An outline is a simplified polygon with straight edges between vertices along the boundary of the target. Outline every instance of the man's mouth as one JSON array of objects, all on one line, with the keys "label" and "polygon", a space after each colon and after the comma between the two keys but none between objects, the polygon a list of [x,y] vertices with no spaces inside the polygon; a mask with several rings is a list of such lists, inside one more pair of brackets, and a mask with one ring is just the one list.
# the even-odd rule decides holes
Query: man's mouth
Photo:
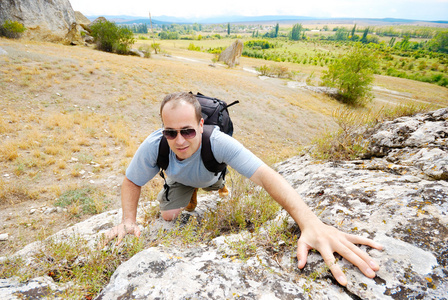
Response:
[{"label": "man's mouth", "polygon": [[187,146],[183,147],[177,148],[177,150],[182,152],[187,150],[189,146]]}]

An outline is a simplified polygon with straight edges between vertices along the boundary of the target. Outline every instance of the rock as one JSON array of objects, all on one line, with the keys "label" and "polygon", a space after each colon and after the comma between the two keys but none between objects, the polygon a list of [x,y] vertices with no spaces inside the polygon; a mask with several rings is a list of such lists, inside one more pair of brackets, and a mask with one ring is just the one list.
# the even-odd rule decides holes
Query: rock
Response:
[{"label": "rock", "polygon": [[[439,179],[444,174],[446,143],[446,109],[410,118],[402,118],[379,125],[370,134],[372,148],[383,147],[380,157],[375,157],[370,153],[370,159],[351,161],[329,162],[316,161],[307,155],[296,156],[278,165],[277,169],[291,184],[322,220],[346,232],[371,238],[383,245],[385,250],[380,251],[362,246],[381,266],[374,279],[367,278],[349,262],[339,257],[338,263],[346,274],[349,282],[346,288],[339,286],[328,271],[319,253],[309,252],[307,264],[303,270],[298,270],[295,249],[274,253],[261,247],[246,261],[239,260],[237,252],[229,245],[247,243],[258,236],[246,230],[238,234],[220,236],[207,243],[184,248],[156,246],[148,248],[137,254],[117,268],[106,287],[99,294],[96,299],[355,299],[445,299],[448,292],[448,252],[446,242],[448,238],[448,181]],[[86,240],[91,247],[95,247],[99,236],[121,220],[121,210],[98,215],[57,233],[50,238],[63,240],[75,235]],[[195,212],[182,215],[185,219],[193,215],[199,218],[209,209],[215,209],[219,197],[214,194],[199,195],[198,206]],[[14,293],[22,286],[39,280],[20,283],[9,278],[0,280],[0,295],[7,299],[15,299]],[[274,226],[286,220],[289,231],[300,233],[295,222],[282,210],[276,219],[266,223],[259,234],[266,234]],[[142,229],[142,234],[150,239],[156,236],[160,229],[171,230],[175,224],[158,219],[149,226]],[[15,254],[27,259],[41,245],[36,241]],[[54,283],[43,281],[33,287],[42,290]],[[55,283],[51,290],[61,291],[65,287]],[[140,208],[138,219],[142,217]]]},{"label": "rock", "polygon": [[48,294],[48,290],[52,290],[56,294],[65,290],[59,286],[55,283],[51,277],[47,276],[43,276],[32,279],[26,282],[21,282],[19,278],[16,277],[4,279],[0,279],[0,298],[9,300],[18,299],[41,299]]},{"label": "rock", "polygon": [[44,0],[10,0],[8,1],[0,1],[0,22],[7,20],[17,21],[23,24],[27,29],[22,36],[29,38],[51,41],[63,41],[66,37],[72,25],[76,23],[75,14],[70,4],[69,0],[54,0],[50,1]]},{"label": "rock", "polygon": [[236,65],[239,65],[239,58],[241,57],[243,49],[244,44],[241,40],[237,40],[233,43],[220,54],[218,60],[219,61],[225,62],[228,66],[232,68]]},{"label": "rock", "polygon": [[10,238],[9,237],[8,233],[2,233],[4,234],[0,234],[0,241],[6,241]]},{"label": "rock", "polygon": [[135,49],[130,49],[129,52],[130,54],[135,56],[144,57],[144,53],[142,51]]},{"label": "rock", "polygon": [[368,152],[365,156],[369,158],[374,157],[384,157],[386,161],[393,162],[398,162],[410,172],[417,176],[423,176],[423,178],[438,180],[448,180],[448,108],[444,108],[436,111],[424,114],[419,114],[414,117],[403,117],[377,125],[367,136],[369,143],[369,148]]},{"label": "rock", "polygon": [[78,24],[87,30],[89,30],[88,27],[91,22],[89,19],[85,17],[82,13],[78,11],[74,11],[76,22]]}]

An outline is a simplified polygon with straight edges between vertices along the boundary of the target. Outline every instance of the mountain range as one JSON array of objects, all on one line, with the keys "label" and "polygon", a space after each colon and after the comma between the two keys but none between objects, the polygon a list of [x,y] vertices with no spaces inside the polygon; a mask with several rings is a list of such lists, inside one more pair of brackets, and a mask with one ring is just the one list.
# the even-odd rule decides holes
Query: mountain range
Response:
[{"label": "mountain range", "polygon": [[[208,24],[231,23],[243,23],[250,22],[254,23],[275,22],[283,23],[284,22],[295,22],[330,21],[334,23],[342,22],[347,23],[358,22],[362,22],[380,24],[404,24],[427,23],[448,24],[448,21],[428,21],[407,19],[385,18],[380,19],[368,18],[320,18],[304,16],[284,15],[243,16],[229,16],[201,17],[182,18],[180,17],[166,16],[152,16],[152,24],[170,24],[174,23],[181,24],[190,24],[195,23]],[[149,16],[145,17],[121,15],[103,15],[103,17],[118,24],[133,24],[150,23]],[[85,16],[92,21],[100,16]]]}]

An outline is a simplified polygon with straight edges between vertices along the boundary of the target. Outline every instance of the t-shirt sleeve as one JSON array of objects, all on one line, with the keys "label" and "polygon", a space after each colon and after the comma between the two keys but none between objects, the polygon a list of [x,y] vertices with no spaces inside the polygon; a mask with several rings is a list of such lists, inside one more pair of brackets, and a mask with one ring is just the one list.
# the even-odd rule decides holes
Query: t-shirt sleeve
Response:
[{"label": "t-shirt sleeve", "polygon": [[135,184],[139,186],[143,186],[155,176],[156,176],[160,169],[157,165],[158,148],[162,134],[161,130],[157,130],[145,139],[145,141],[140,145],[126,171],[126,177]]},{"label": "t-shirt sleeve", "polygon": [[261,165],[265,163],[260,159],[249,150],[243,146],[240,142],[226,134],[219,131],[219,129],[215,129],[211,136],[211,141],[212,151],[215,157],[218,162],[223,162],[227,164],[245,177],[250,178]]}]

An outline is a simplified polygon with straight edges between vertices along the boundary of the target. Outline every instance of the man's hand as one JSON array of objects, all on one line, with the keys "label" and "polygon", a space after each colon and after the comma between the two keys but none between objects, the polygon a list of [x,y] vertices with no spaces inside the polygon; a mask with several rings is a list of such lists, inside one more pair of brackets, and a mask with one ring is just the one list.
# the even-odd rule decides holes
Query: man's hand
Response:
[{"label": "man's hand", "polygon": [[136,223],[137,207],[141,191],[141,187],[135,184],[126,177],[125,176],[121,189],[121,196],[123,216],[122,221],[120,224],[114,227],[106,233],[104,241],[99,243],[98,247],[102,248],[108,244],[111,240],[117,237],[116,245],[120,244],[125,235],[132,234],[139,238],[140,234],[140,229]]},{"label": "man's hand", "polygon": [[118,237],[116,242],[115,245],[119,245],[123,239],[127,234],[132,234],[138,238],[141,234],[140,230],[138,226],[135,222],[124,222],[114,227],[105,234],[105,240],[99,244],[100,248],[102,248],[105,246],[112,240],[116,237]]},{"label": "man's hand", "polygon": [[383,248],[381,245],[367,238],[344,233],[333,227],[326,225],[320,221],[320,224],[313,224],[313,226],[308,226],[303,230],[298,242],[297,254],[298,260],[298,266],[301,270],[305,266],[309,250],[316,249],[320,253],[336,280],[343,286],[347,286],[347,278],[337,263],[333,253],[338,253],[344,258],[359,268],[362,273],[369,278],[373,278],[376,276],[375,271],[379,271],[379,265],[365,252],[354,244],[363,244],[379,250]]}]

